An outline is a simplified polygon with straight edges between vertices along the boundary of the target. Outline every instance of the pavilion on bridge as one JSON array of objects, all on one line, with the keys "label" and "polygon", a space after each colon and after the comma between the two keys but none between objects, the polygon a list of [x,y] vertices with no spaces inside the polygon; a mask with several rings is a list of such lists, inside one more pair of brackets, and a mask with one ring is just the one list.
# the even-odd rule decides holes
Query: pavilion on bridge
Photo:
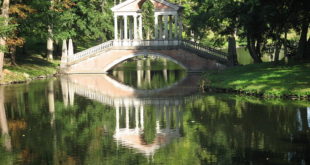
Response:
[{"label": "pavilion on bridge", "polygon": [[[114,40],[141,40],[145,39],[143,34],[142,7],[146,0],[127,0],[111,8],[114,14]],[[154,40],[177,40],[181,38],[182,28],[182,23],[181,19],[182,11],[183,7],[163,0],[150,0],[154,7],[154,35],[152,36]]]}]

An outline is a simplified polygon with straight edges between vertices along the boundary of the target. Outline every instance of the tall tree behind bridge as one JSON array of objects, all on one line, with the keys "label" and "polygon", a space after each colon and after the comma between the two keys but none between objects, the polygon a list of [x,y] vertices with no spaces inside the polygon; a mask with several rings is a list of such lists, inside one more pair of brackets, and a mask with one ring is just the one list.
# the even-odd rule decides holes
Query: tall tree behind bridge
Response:
[{"label": "tall tree behind bridge", "polygon": [[[10,0],[3,0],[2,9],[1,19],[3,19],[3,25],[0,25],[5,28],[8,26],[9,12],[9,6]],[[5,38],[4,36],[0,36],[0,78],[2,78],[2,71],[4,63],[4,53],[3,49],[5,48],[6,44]]]},{"label": "tall tree behind bridge", "polygon": [[194,34],[195,40],[203,40],[209,33],[206,31],[212,31],[215,35],[221,37],[215,37],[221,40],[224,36],[228,41],[228,52],[230,56],[230,60],[233,65],[238,64],[237,60],[236,41],[238,26],[238,11],[239,7],[237,2],[229,0],[201,0],[203,1],[197,0],[193,0],[195,3],[192,4],[192,10],[188,10],[186,15],[190,25],[190,28]]},{"label": "tall tree behind bridge", "polygon": [[[53,26],[52,21],[53,23],[52,18],[53,20],[53,16],[52,14],[49,18],[47,33],[48,37],[47,38],[47,59],[51,61],[53,60],[53,54],[54,48],[53,43],[54,45],[53,36],[53,29],[52,31]],[[54,0],[50,0],[50,9],[53,10]]]},{"label": "tall tree behind bridge", "polygon": [[142,10],[143,26],[144,32],[145,32],[143,36],[147,38],[145,39],[151,39],[153,35],[152,36],[154,29],[154,6],[150,0],[146,0],[142,5],[141,10]]}]

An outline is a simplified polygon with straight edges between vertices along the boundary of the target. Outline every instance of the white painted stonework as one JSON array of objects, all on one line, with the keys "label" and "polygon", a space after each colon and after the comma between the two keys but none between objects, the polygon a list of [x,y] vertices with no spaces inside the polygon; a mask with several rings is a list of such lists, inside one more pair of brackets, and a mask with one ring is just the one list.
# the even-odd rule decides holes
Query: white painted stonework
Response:
[{"label": "white painted stonework", "polygon": [[[114,14],[114,40],[143,40],[143,35],[142,28],[143,24],[142,20],[141,9],[142,6],[145,1],[143,0],[127,0],[111,8]],[[154,39],[163,39],[165,40],[180,39],[182,30],[182,25],[180,20],[181,14],[183,7],[163,0],[150,0],[154,6],[154,12],[155,34]],[[120,19],[124,21],[123,26],[117,23]],[[129,35],[127,34],[133,34],[133,38]]]}]

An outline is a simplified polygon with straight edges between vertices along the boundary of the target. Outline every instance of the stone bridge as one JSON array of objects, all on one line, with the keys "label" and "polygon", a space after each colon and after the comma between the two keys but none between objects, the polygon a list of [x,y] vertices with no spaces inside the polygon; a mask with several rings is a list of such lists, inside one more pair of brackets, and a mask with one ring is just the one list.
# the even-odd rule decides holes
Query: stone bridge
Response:
[{"label": "stone bridge", "polygon": [[[143,21],[142,7],[145,1],[146,0],[126,0],[118,4],[111,8],[114,15],[114,39],[75,54],[73,52],[73,46],[72,41],[70,38],[68,51],[66,41],[63,42],[63,50],[61,64],[61,69],[63,73],[104,73],[117,64],[127,59],[137,56],[145,56],[152,55],[167,58],[181,65],[189,71],[204,71],[208,69],[218,69],[230,64],[229,56],[223,52],[194,42],[181,39],[183,30],[182,19],[182,15],[184,7],[164,0],[150,0],[154,8],[154,34],[147,33],[143,27]],[[148,41],[144,39],[148,37]]]},{"label": "stone bridge", "polygon": [[210,69],[220,69],[225,67],[225,65],[229,64],[228,56],[222,52],[211,48],[205,47],[195,43],[187,41],[180,41],[176,40],[170,41],[165,40],[159,41],[154,40],[152,41],[135,41],[127,40],[129,41],[112,40],[78,53],[70,55],[62,59],[62,71],[65,73],[105,73],[114,66],[130,58],[137,56],[146,56],[151,55],[166,58],[180,65],[189,71],[192,72],[202,71]]},{"label": "stone bridge", "polygon": [[[148,56],[146,55],[160,56],[171,60],[181,65],[189,71],[203,71],[209,69],[218,69],[230,64],[229,56],[224,52],[190,41],[182,40],[182,31],[183,27],[182,22],[182,15],[184,7],[164,0],[150,0],[154,8],[154,29],[152,34],[146,31],[143,27],[143,19],[142,8],[145,0],[126,0],[111,8],[114,15],[114,40],[109,41],[83,51],[75,54],[73,52],[73,47],[72,40],[69,38],[69,47],[67,51],[67,43],[63,41],[63,49],[61,66],[63,73],[104,73],[117,64],[127,59],[137,56]],[[148,37],[148,41],[144,39]]]}]

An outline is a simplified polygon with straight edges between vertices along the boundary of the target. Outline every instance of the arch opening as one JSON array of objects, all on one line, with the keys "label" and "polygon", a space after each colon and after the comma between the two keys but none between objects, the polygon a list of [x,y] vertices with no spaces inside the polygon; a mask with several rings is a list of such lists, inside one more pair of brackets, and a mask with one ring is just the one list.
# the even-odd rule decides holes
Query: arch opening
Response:
[{"label": "arch opening", "polygon": [[182,69],[187,70],[189,69],[183,64],[177,60],[168,56],[163,55],[158,53],[137,53],[135,54],[131,54],[124,57],[118,59],[112,62],[103,69],[104,72],[108,72],[110,70],[115,66],[129,59],[136,57],[143,57],[152,56],[161,58],[170,60],[170,61],[174,62],[174,63],[179,65]]},{"label": "arch opening", "polygon": [[185,78],[187,75],[185,68],[166,58],[158,57],[160,56],[154,56],[149,55],[145,56],[136,56],[128,59],[115,65],[112,69],[108,71],[108,74],[116,80],[123,84],[130,86],[138,90],[149,90],[160,89],[165,88],[177,83]]}]

